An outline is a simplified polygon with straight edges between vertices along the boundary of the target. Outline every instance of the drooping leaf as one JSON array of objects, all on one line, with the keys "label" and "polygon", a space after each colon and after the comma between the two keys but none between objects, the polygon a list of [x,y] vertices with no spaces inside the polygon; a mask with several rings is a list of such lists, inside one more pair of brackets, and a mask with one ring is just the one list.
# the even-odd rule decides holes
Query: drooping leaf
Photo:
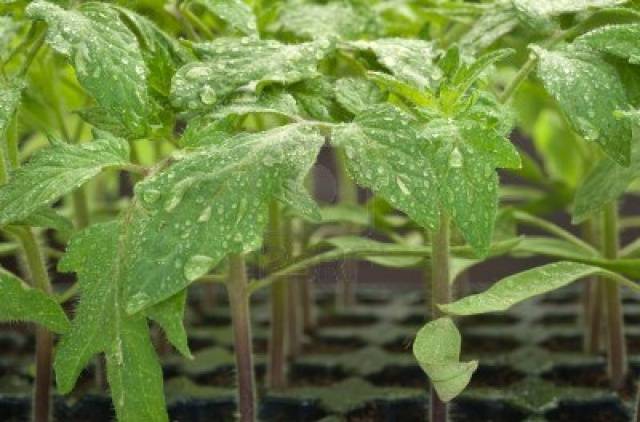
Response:
[{"label": "drooping leaf", "polygon": [[334,1],[325,4],[299,3],[294,2],[287,4],[278,20],[280,30],[291,33],[300,38],[307,39],[312,39],[320,37],[337,36],[343,39],[356,39],[376,34],[379,30],[375,16],[370,9],[350,2]]},{"label": "drooping leaf", "polygon": [[353,114],[360,114],[373,105],[384,101],[385,97],[384,93],[371,81],[361,78],[343,78],[336,81],[336,99],[340,105]]},{"label": "drooping leaf", "polygon": [[253,36],[257,36],[258,32],[256,18],[250,6],[244,0],[195,0],[195,2],[202,5],[213,14],[229,24],[235,29],[247,35]]},{"label": "drooping leaf", "polygon": [[597,142],[610,157],[620,164],[629,165],[631,127],[628,121],[616,119],[614,112],[628,109],[628,102],[624,88],[614,67],[604,61],[594,54],[575,50],[550,51],[535,47],[535,52],[539,57],[538,74],[547,90],[557,101],[572,127],[587,140]]},{"label": "drooping leaf", "polygon": [[[112,221],[91,226],[72,239],[67,251],[59,265],[60,271],[77,271],[80,285],[80,300],[71,329],[59,342],[54,364],[58,386],[62,393],[70,392],[80,374],[94,354],[104,353],[107,361],[107,376],[118,420],[123,422],[146,421],[166,422],[168,419],[164,400],[162,371],[150,338],[147,318],[144,314],[128,315],[125,311],[126,298],[123,274],[130,263],[127,250],[123,247],[127,238],[128,222]],[[160,323],[167,331],[170,340],[178,340],[178,345],[187,346],[179,342],[179,336],[184,300],[184,296],[179,295],[149,310],[149,315]],[[188,353],[188,348],[181,351]]]},{"label": "drooping leaf", "polygon": [[430,322],[420,329],[413,344],[413,353],[424,372],[428,375],[440,399],[445,402],[452,400],[464,390],[478,366],[478,361],[460,362],[461,336],[453,321],[445,317]]},{"label": "drooping leaf", "polygon": [[0,225],[22,221],[26,219],[37,210],[50,204],[63,195],[72,191],[105,169],[128,164],[129,150],[128,142],[104,132],[96,132],[97,139],[91,142],[77,145],[68,144],[57,141],[51,147],[38,151],[26,165],[18,169],[12,176],[9,183],[0,188]]},{"label": "drooping leaf", "polygon": [[[640,143],[640,139],[634,139],[632,152],[631,163],[629,167],[623,167],[618,164],[609,158],[605,158],[594,167],[586,176],[579,187],[575,195],[572,216],[575,223],[582,222],[590,216],[621,196],[633,181],[640,178]],[[633,138],[640,138],[640,136],[636,136]]]},{"label": "drooping leaf", "polygon": [[23,84],[19,82],[8,83],[0,79],[0,139],[4,139],[6,131],[20,103],[20,101]]},{"label": "drooping leaf", "polygon": [[398,78],[421,89],[434,88],[442,76],[442,71],[433,63],[439,52],[432,43],[426,41],[414,39],[387,38],[369,41],[356,41],[346,44],[351,48],[358,50],[370,51],[375,54],[379,62]]},{"label": "drooping leaf", "polygon": [[[491,312],[505,311],[514,305],[528,299],[563,287],[577,280],[594,275],[603,275],[620,282],[620,276],[598,267],[574,262],[561,261],[527,270],[505,278],[492,285],[489,289],[484,292],[468,296],[453,303],[439,305],[440,309],[449,314],[456,315],[472,315]],[[627,280],[623,285],[640,290],[636,284]]]},{"label": "drooping leaf", "polygon": [[299,44],[288,45],[272,40],[260,40],[221,38],[209,43],[195,45],[194,49],[202,61],[190,63],[179,69],[173,81],[172,92],[172,101],[176,107],[192,110],[209,109],[242,87],[253,90],[267,83],[289,84],[318,76],[317,63],[327,55],[331,49],[331,43],[326,40],[322,40]]},{"label": "drooping leaf", "polygon": [[308,172],[324,140],[311,126],[300,124],[294,124],[255,134],[240,134],[216,145],[197,149],[183,156],[172,166],[136,186],[136,195],[142,208],[137,211],[133,229],[132,264],[127,274],[128,300],[127,308],[129,312],[135,312],[170,297],[207,272],[228,254],[253,250],[260,245],[267,217],[268,204],[275,199],[286,199],[282,192],[288,184],[297,181]]},{"label": "drooping leaf", "polygon": [[76,10],[65,10],[55,4],[41,0],[36,0],[27,7],[27,13],[31,18],[46,21],[48,25],[47,40],[53,49],[68,57],[75,70],[79,82],[96,100],[101,108],[115,119],[134,136],[143,136],[148,129],[147,124],[151,112],[147,89],[147,70],[136,37],[120,19],[116,10],[105,4],[93,2],[81,4]]},{"label": "drooping leaf", "polygon": [[15,276],[4,269],[0,268],[0,296],[2,300],[0,304],[0,321],[4,322],[23,321],[33,322],[41,325],[56,333],[65,333],[69,328],[69,322],[62,308],[52,297],[41,291],[31,287]]}]

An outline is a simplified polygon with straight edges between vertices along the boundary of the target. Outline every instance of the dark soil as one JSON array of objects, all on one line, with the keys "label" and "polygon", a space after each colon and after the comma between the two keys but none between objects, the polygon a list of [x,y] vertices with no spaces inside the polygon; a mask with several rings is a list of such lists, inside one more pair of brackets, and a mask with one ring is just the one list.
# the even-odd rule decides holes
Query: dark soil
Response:
[{"label": "dark soil", "polygon": [[577,335],[571,335],[567,336],[554,336],[546,340],[540,344],[544,348],[553,352],[557,352],[580,353],[583,347],[583,341],[581,336]]},{"label": "dark soil", "polygon": [[379,401],[367,403],[364,407],[355,410],[347,414],[346,419],[347,422],[384,422],[395,421],[418,422],[425,421],[427,415],[424,402],[415,400],[403,400],[391,403]]},{"label": "dark soil", "polygon": [[526,413],[518,409],[500,401],[484,401],[466,398],[457,398],[450,407],[450,419],[454,422],[518,422],[523,421],[528,417]]},{"label": "dark soil", "polygon": [[511,337],[501,336],[500,337],[473,335],[465,335],[462,347],[462,353],[469,355],[483,355],[499,353],[505,353],[510,352],[519,347],[520,343],[515,339]]},{"label": "dark soil", "polygon": [[490,366],[481,364],[473,375],[470,384],[471,387],[480,388],[487,387],[500,388],[507,387],[520,381],[525,378],[526,375],[508,366]]},{"label": "dark soil", "polygon": [[[558,366],[542,375],[542,378],[552,382],[557,385],[594,388],[598,388],[607,390],[611,388],[606,371],[605,365],[596,364],[598,365],[578,366]],[[633,374],[629,373],[622,389],[618,392],[624,400],[632,400],[636,395],[636,383]]]},{"label": "dark soil", "polygon": [[490,326],[504,326],[513,325],[519,322],[519,320],[516,316],[501,314],[486,314],[482,315],[477,315],[472,317],[464,318],[460,319],[460,327]]},{"label": "dark soil", "polygon": [[319,386],[329,386],[337,383],[347,378],[348,375],[342,368],[322,366],[298,365],[293,365],[291,366],[289,374],[289,387],[296,387]]},{"label": "dark soil", "polygon": [[311,342],[303,345],[303,353],[312,355],[321,354],[338,354],[351,352],[360,349],[366,345],[365,341],[355,338],[320,338],[314,337]]},{"label": "dark soil", "polygon": [[347,315],[332,314],[323,316],[319,320],[319,326],[324,327],[361,327],[371,325],[377,322],[378,318],[373,315]]},{"label": "dark soil", "polygon": [[542,317],[535,321],[538,324],[549,326],[552,325],[576,325],[578,320],[577,315],[568,313],[566,314],[554,314],[546,315]]},{"label": "dark soil", "polygon": [[383,345],[383,349],[391,353],[410,353],[412,348],[413,338],[407,337],[400,337],[396,339]]},{"label": "dark soil", "polygon": [[396,366],[388,366],[376,373],[366,377],[368,381],[377,386],[390,387],[404,387],[424,389],[428,386],[428,380],[425,374],[419,366],[403,366],[400,365]]},{"label": "dark soil", "polygon": [[584,422],[626,422],[630,420],[630,417],[620,403],[609,401],[604,402],[576,403],[563,403],[557,408],[547,413],[546,418],[548,422],[573,422],[577,421]]}]

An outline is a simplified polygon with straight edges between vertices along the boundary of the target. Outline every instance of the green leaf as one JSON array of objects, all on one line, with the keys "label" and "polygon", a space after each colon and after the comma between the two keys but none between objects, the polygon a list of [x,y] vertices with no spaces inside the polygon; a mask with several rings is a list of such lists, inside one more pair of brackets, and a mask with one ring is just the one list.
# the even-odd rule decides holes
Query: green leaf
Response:
[{"label": "green leaf", "polygon": [[471,87],[487,70],[491,66],[497,62],[503,60],[514,53],[514,50],[510,49],[498,49],[482,55],[475,60],[471,64],[461,66],[452,79],[451,84],[458,94],[459,96],[463,96]]},{"label": "green leaf", "polygon": [[378,88],[376,84],[366,79],[360,78],[343,78],[336,81],[335,93],[337,102],[348,111],[354,114],[358,114],[365,111],[373,105],[383,102],[385,98],[384,93]]},{"label": "green leaf", "polygon": [[[573,262],[562,261],[527,270],[505,278],[497,282],[484,292],[466,297],[450,304],[439,304],[440,310],[453,315],[474,315],[483,313],[504,311],[516,304],[535,296],[543,294],[563,287],[577,280],[594,275],[603,275],[621,283],[621,277],[599,267]],[[627,280],[623,284],[636,290],[640,289],[635,283]]]},{"label": "green leaf", "polygon": [[15,82],[6,82],[0,78],[0,139],[4,139],[6,131],[20,103],[22,88],[23,90],[23,83]]},{"label": "green leaf", "polygon": [[32,288],[12,274],[0,268],[0,297],[2,297],[2,302],[0,305],[0,321],[4,322],[23,321],[33,322],[39,324],[56,333],[65,333],[69,328],[69,322],[61,306],[50,296],[39,290]]},{"label": "green leaf", "polygon": [[599,211],[606,205],[620,197],[634,180],[640,178],[640,143],[640,139],[634,139],[631,163],[630,167],[623,167],[618,164],[609,158],[605,158],[598,163],[587,175],[578,189],[575,195],[572,214],[572,219],[575,224],[579,223],[585,220],[590,216]]},{"label": "green leaf", "polygon": [[83,3],[75,10],[65,10],[54,4],[40,0],[36,0],[27,7],[27,13],[31,18],[46,21],[48,25],[47,40],[53,49],[68,57],[75,70],[79,82],[96,100],[100,107],[115,119],[134,136],[142,137],[147,131],[147,122],[151,113],[147,89],[147,69],[135,35],[121,21],[117,11],[107,5],[99,3]]},{"label": "green leaf", "polygon": [[204,6],[207,10],[227,23],[237,30],[247,35],[258,37],[258,32],[256,18],[250,6],[244,0],[195,0],[195,2]]},{"label": "green leaf", "polygon": [[520,163],[518,153],[511,143],[492,129],[486,129],[473,120],[455,121],[441,119],[432,121],[418,133],[416,122],[411,116],[388,104],[373,107],[356,117],[352,123],[339,126],[334,130],[332,141],[336,146],[344,147],[348,158],[348,170],[358,183],[371,189],[425,228],[434,229],[438,226],[441,207],[450,214],[469,243],[482,255],[489,250],[497,207],[497,167],[518,167]]},{"label": "green leaf", "polygon": [[461,46],[481,51],[489,47],[505,35],[513,31],[517,26],[519,21],[515,12],[508,2],[497,2],[478,19],[474,21],[470,29],[461,37],[459,42]]},{"label": "green leaf", "polygon": [[[72,239],[66,253],[59,264],[60,271],[77,271],[80,285],[80,300],[71,329],[61,340],[58,346],[54,364],[59,389],[63,394],[71,391],[81,371],[95,354],[104,353],[107,361],[107,376],[118,420],[124,422],[151,421],[166,422],[168,419],[164,400],[162,371],[150,338],[147,318],[144,314],[128,315],[125,311],[126,298],[123,274],[130,263],[127,249],[123,246],[129,224],[114,221],[91,226]],[[160,323],[164,328],[173,327],[167,331],[170,339],[175,340],[177,327],[182,317],[184,298],[179,296],[159,305],[154,309],[149,309],[149,315]]]},{"label": "green leaf", "polygon": [[348,171],[360,185],[367,187],[383,197],[396,208],[404,212],[420,225],[431,228],[436,227],[439,213],[433,198],[437,196],[437,180],[428,156],[420,143],[413,118],[399,109],[388,104],[380,104],[357,116],[352,123],[339,126],[333,131],[332,140],[333,144],[344,148],[347,156]]},{"label": "green leaf", "polygon": [[134,312],[171,297],[199,277],[205,274],[229,253],[239,253],[253,250],[260,245],[266,222],[269,203],[277,198],[286,198],[284,192],[290,184],[298,182],[308,172],[324,140],[312,127],[302,124],[294,124],[254,134],[243,133],[213,146],[200,148],[177,157],[176,164],[136,185],[136,197],[142,208],[137,210],[132,219],[132,264],[127,274],[128,299],[127,311]]},{"label": "green leaf", "polygon": [[124,7],[112,5],[122,16],[124,21],[135,35],[137,36],[141,51],[148,70],[148,84],[163,96],[168,96],[171,85],[171,80],[177,69],[190,60],[190,53],[176,40],[163,31],[151,20]]},{"label": "green leaf", "polygon": [[564,14],[581,12],[587,10],[612,7],[626,3],[629,0],[512,0],[514,7],[519,13],[522,19],[532,28],[544,32],[550,31],[554,26],[550,19]]},{"label": "green leaf", "polygon": [[625,25],[609,25],[596,29],[577,38],[575,42],[580,44],[584,44],[596,50],[628,60],[632,64],[640,64],[640,44],[638,41],[640,38],[640,24],[627,24]]},{"label": "green leaf", "polygon": [[434,120],[423,129],[423,135],[428,141],[433,170],[437,176],[438,188],[437,196],[441,208],[448,212],[467,241],[480,255],[484,255],[489,251],[497,211],[498,199],[498,179],[495,169],[500,167],[505,168],[516,168],[520,166],[519,154],[510,141],[492,129],[488,129],[471,120],[458,121]]},{"label": "green leaf", "polygon": [[332,46],[328,41],[323,40],[306,43],[288,45],[272,40],[267,41],[243,39],[221,38],[209,43],[195,45],[194,49],[202,61],[189,63],[178,70],[173,82],[171,97],[175,107],[189,110],[208,109],[220,102],[240,88],[246,86],[252,91],[267,83],[290,84],[318,76],[317,65],[331,50]]},{"label": "green leaf", "polygon": [[49,205],[60,197],[72,191],[105,169],[128,164],[129,148],[128,143],[105,132],[97,132],[98,139],[88,143],[76,145],[68,144],[56,141],[51,147],[38,151],[26,165],[18,169],[12,176],[9,183],[0,188],[0,225],[23,221],[39,209]]},{"label": "green leaf", "polygon": [[416,39],[387,38],[370,41],[356,41],[345,44],[349,47],[357,50],[370,51],[374,53],[380,63],[398,78],[421,89],[433,89],[442,77],[442,71],[433,63],[439,53],[433,43]]},{"label": "green leaf", "polygon": [[371,9],[348,2],[335,1],[324,4],[296,3],[292,2],[286,5],[278,21],[280,30],[304,39],[312,39],[320,37],[337,36],[343,39],[356,39],[379,33],[379,25]]},{"label": "green leaf", "polygon": [[420,329],[413,344],[413,353],[424,372],[428,375],[440,399],[445,402],[452,400],[465,389],[478,366],[478,361],[460,362],[461,336],[453,321],[445,317],[430,322]]},{"label": "green leaf", "polygon": [[609,156],[621,165],[629,165],[631,137],[631,126],[627,121],[615,119],[614,111],[628,109],[628,102],[624,88],[614,67],[601,59],[596,55],[575,50],[551,51],[536,47],[534,51],[539,57],[538,74],[547,90],[557,101],[572,127],[587,140],[597,142]]},{"label": "green leaf", "polygon": [[70,234],[73,230],[73,223],[67,218],[59,214],[54,210],[45,206],[31,214],[24,220],[18,223],[20,224],[34,227],[49,228],[53,229],[65,234]]}]

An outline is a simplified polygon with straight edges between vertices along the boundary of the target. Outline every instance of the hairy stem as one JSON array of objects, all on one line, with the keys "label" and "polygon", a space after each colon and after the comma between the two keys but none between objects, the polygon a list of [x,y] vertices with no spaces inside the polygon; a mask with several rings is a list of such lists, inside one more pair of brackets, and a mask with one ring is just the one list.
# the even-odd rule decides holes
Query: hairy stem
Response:
[{"label": "hairy stem", "polygon": [[[49,422],[51,414],[51,396],[52,362],[53,336],[47,329],[39,326],[36,329],[36,371],[32,410],[33,422]],[[51,284],[41,249],[31,229],[27,228],[16,231],[18,237],[21,242],[26,262],[33,285],[47,294],[52,295]]]},{"label": "hairy stem", "polygon": [[[437,305],[442,304],[449,303],[451,298],[450,287],[450,235],[449,231],[450,227],[450,223],[448,215],[441,210],[440,224],[439,227],[432,235],[431,286],[431,304],[430,315],[432,319],[439,318],[442,314]],[[438,396],[432,385],[430,394],[431,398],[430,415],[430,422],[446,422],[447,418],[447,405]]]},{"label": "hairy stem", "polygon": [[248,283],[244,255],[231,255],[229,259],[229,278],[226,286],[228,295],[231,313],[234,337],[234,346],[236,362],[239,421],[244,422],[252,422],[256,421],[255,386],[255,376],[253,364],[253,358],[250,310],[249,304]]},{"label": "hairy stem", "polygon": [[[627,371],[627,354],[624,333],[624,324],[619,285],[611,280],[606,280],[604,289],[607,313],[608,349],[608,373],[612,387],[616,389],[622,388],[624,384]],[[618,217],[617,201],[614,201],[604,209],[603,220],[602,247],[605,258],[612,259],[617,258],[619,246]]]},{"label": "hairy stem", "polygon": [[[287,367],[286,363],[287,321],[287,303],[288,289],[287,283],[274,283],[271,287],[271,333],[268,354],[267,384],[270,388],[277,389],[286,387],[287,382],[286,375]],[[267,251],[270,257],[270,265],[278,259],[283,253],[284,249],[283,245],[281,219],[280,218],[280,208],[277,202],[273,202],[270,207],[269,212],[269,217],[270,227],[269,227]]]}]

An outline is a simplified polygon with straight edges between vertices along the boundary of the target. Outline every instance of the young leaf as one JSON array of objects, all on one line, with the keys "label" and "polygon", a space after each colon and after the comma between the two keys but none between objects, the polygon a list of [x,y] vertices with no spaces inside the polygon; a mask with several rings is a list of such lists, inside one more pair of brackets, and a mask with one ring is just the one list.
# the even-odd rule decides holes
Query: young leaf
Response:
[{"label": "young leaf", "polygon": [[639,286],[630,281],[599,267],[573,262],[562,261],[527,270],[505,278],[497,282],[484,292],[466,297],[450,304],[439,304],[440,310],[453,315],[473,315],[491,312],[505,311],[514,305],[532,297],[552,291],[565,286],[577,280],[594,275],[603,275],[634,289],[640,290]]},{"label": "young leaf", "polygon": [[53,229],[65,234],[70,234],[73,230],[73,223],[67,218],[59,214],[52,209],[47,207],[43,207],[28,216],[25,220],[18,222],[21,225],[26,225],[34,227],[49,228]]},{"label": "young leaf", "polygon": [[640,143],[640,139],[634,139],[631,161],[630,167],[623,167],[618,164],[609,158],[605,158],[594,167],[587,175],[578,189],[575,195],[573,210],[572,214],[574,223],[580,223],[612,201],[620,197],[634,180],[640,178]]},{"label": "young leaf", "polygon": [[83,87],[95,98],[101,109],[112,116],[134,136],[143,136],[146,132],[150,107],[146,84],[147,70],[135,36],[119,19],[118,12],[109,6],[101,3],[83,3],[75,10],[65,10],[55,4],[41,0],[36,0],[27,7],[27,14],[32,18],[46,21],[48,25],[47,42],[58,52],[68,57],[75,69],[78,80]]},{"label": "young leaf", "polygon": [[143,208],[138,210],[133,220],[132,237],[132,264],[127,274],[128,300],[127,311],[135,312],[165,299],[184,289],[188,284],[206,273],[228,254],[249,251],[259,246],[267,218],[268,204],[276,198],[287,199],[284,191],[288,184],[296,182],[308,172],[324,140],[314,129],[307,125],[294,124],[255,134],[240,134],[217,145],[197,149],[181,158],[169,168],[137,185],[135,194]]},{"label": "young leaf", "polygon": [[278,21],[280,30],[291,33],[300,38],[307,39],[312,39],[324,36],[337,36],[343,39],[356,39],[379,33],[379,25],[372,11],[364,6],[359,7],[354,3],[336,1],[323,4],[299,3],[293,2],[286,5]]},{"label": "young leaf", "polygon": [[247,35],[257,37],[258,33],[257,27],[256,18],[250,6],[244,0],[195,0],[196,3],[200,4],[213,14],[229,24],[237,30]]},{"label": "young leaf", "polygon": [[291,45],[287,45],[271,40],[266,41],[245,39],[222,38],[206,44],[197,44],[193,47],[202,61],[189,63],[181,68],[174,77],[171,96],[175,106],[184,109],[196,110],[201,109],[209,109],[243,86],[255,89],[258,85],[270,82],[289,84],[318,76],[317,63],[327,55],[331,49],[331,45],[327,40]]},{"label": "young leaf", "polygon": [[23,321],[33,322],[39,324],[56,333],[65,333],[69,328],[69,322],[64,311],[58,303],[50,296],[39,290],[32,288],[12,274],[0,268],[0,297],[2,297],[2,301],[0,305],[0,321],[4,322]]},{"label": "young leaf", "polygon": [[640,44],[638,41],[640,38],[640,24],[628,24],[624,25],[609,25],[602,27],[578,37],[574,42],[584,44],[596,50],[628,60],[631,64],[640,64]]},{"label": "young leaf", "polygon": [[609,156],[621,165],[629,165],[631,126],[628,121],[616,119],[614,111],[628,109],[628,102],[624,87],[614,67],[593,54],[576,50],[550,51],[537,47],[533,50],[539,57],[538,73],[546,89],[557,101],[573,128],[587,140],[597,142]]},{"label": "young leaf", "polygon": [[15,113],[20,101],[23,84],[14,82],[5,82],[0,78],[0,139],[3,139],[8,126]]},{"label": "young leaf", "polygon": [[128,142],[104,132],[96,132],[98,139],[91,142],[77,145],[68,144],[56,141],[51,147],[39,150],[26,165],[18,169],[11,178],[9,183],[0,188],[0,225],[23,221],[40,208],[49,205],[61,196],[70,192],[102,171],[107,168],[120,166],[128,164],[129,150]]},{"label": "young leaf", "polygon": [[[126,313],[124,308],[126,301],[123,273],[129,264],[128,252],[122,245],[129,225],[115,221],[91,226],[72,239],[67,251],[59,265],[60,271],[77,271],[81,290],[80,300],[71,329],[60,341],[54,363],[58,387],[63,394],[71,391],[81,371],[96,353],[105,353],[107,363],[107,375],[118,420],[123,422],[152,421],[164,422],[168,420],[164,401],[162,372],[151,341],[146,316],[141,314],[131,316]],[[159,304],[155,310],[149,310],[152,317],[164,313],[159,319],[164,327],[173,326],[168,332],[170,339],[175,338],[176,327],[181,319],[183,310],[180,304],[185,302],[184,297],[168,299],[172,303]]]},{"label": "young leaf", "polygon": [[351,48],[367,51],[372,51],[377,57],[379,62],[393,74],[400,79],[422,89],[434,89],[438,82],[442,77],[442,72],[434,62],[438,52],[432,43],[426,41],[414,39],[387,38],[370,41],[356,41],[346,44]]},{"label": "young leaf", "polygon": [[445,402],[452,400],[464,390],[478,366],[478,361],[460,362],[461,342],[461,336],[453,321],[445,317],[430,322],[420,329],[413,344],[413,353],[424,372],[428,375],[440,399]]}]

